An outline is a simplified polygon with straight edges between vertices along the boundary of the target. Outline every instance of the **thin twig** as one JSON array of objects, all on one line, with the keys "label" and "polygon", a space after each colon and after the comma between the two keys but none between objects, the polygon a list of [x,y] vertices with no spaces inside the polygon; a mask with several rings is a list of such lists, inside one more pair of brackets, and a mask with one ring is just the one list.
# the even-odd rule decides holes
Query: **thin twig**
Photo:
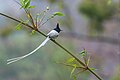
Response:
[{"label": "thin twig", "polygon": [[36,15],[35,24],[37,28],[38,26],[38,15]]},{"label": "thin twig", "polygon": [[28,14],[30,17],[31,23],[35,29],[37,29],[37,25],[35,25],[34,20],[31,14],[29,12]]},{"label": "thin twig", "polygon": [[[38,26],[40,26],[41,23],[41,19],[39,18],[38,22]],[[43,11],[38,14],[39,16],[43,14],[44,16],[44,11]]]},{"label": "thin twig", "polygon": [[[58,64],[61,64],[67,66],[74,67],[74,66],[70,64],[62,63],[58,62]],[[77,66],[76,68],[84,69],[84,67],[81,67]]]},{"label": "thin twig", "polygon": [[85,69],[82,70],[75,74],[76,75],[77,75],[87,70]]},{"label": "thin twig", "polygon": [[43,21],[42,26],[46,23],[51,19],[53,18],[51,17],[49,18],[44,22]]},{"label": "thin twig", "polygon": [[44,19],[46,15],[46,11],[44,11],[44,15],[43,16],[40,20],[40,23],[38,25],[39,27],[40,25]]}]

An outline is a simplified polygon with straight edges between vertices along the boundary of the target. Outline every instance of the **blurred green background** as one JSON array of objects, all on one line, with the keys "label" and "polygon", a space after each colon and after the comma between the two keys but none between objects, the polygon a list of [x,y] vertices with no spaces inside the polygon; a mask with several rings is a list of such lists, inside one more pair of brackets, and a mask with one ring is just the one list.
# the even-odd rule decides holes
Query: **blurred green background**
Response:
[{"label": "blurred green background", "polygon": [[[48,22],[43,26],[39,29],[47,34],[51,29],[55,27],[57,22],[59,22],[60,26],[63,31],[60,35],[56,41],[57,41],[71,51],[78,54],[79,52],[85,48],[88,52],[91,57],[91,59],[90,66],[96,68],[96,72],[105,80],[120,80],[120,25],[120,1],[118,0],[63,0],[32,0],[31,4],[37,6],[32,11],[33,17],[37,13],[42,11],[46,9],[47,6],[51,7],[50,8],[49,12],[47,13],[47,17],[48,16],[55,12],[60,11],[64,13],[66,15],[63,17],[56,17]],[[16,30],[15,26],[19,23],[16,23],[16,22],[4,17],[0,15],[0,80],[72,80],[74,79],[70,79],[70,74],[71,68],[68,67],[57,63],[55,62],[62,62],[68,59],[70,56],[60,48],[52,42],[50,40],[47,44],[32,55],[24,59],[12,64],[8,65],[6,60],[10,58],[21,56],[28,53],[36,48],[45,38],[40,34],[36,33],[33,35],[31,35],[31,30],[23,26],[21,30]],[[24,11],[20,9],[20,6],[14,1],[16,0],[0,0],[0,12],[9,15],[18,19],[23,18],[21,19],[26,19],[25,16]],[[80,74],[77,78],[79,80],[97,80],[93,75],[88,72],[85,72]]]}]

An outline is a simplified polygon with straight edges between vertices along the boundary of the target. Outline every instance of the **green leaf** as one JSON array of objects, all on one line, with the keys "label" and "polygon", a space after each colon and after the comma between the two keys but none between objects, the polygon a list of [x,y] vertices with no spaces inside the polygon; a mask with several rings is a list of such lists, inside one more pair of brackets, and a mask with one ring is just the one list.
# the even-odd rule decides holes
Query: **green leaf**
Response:
[{"label": "green leaf", "polygon": [[26,3],[25,2],[25,7],[23,8],[29,8],[30,4],[30,0]]},{"label": "green leaf", "polygon": [[16,26],[16,30],[21,30],[21,23],[20,23]]},{"label": "green leaf", "polygon": [[73,62],[75,59],[76,58],[70,58],[65,62],[69,63]]},{"label": "green leaf", "polygon": [[30,4],[31,0],[20,0],[21,8],[19,9],[24,8],[33,8],[33,6],[30,6]]},{"label": "green leaf", "polygon": [[21,9],[25,7],[25,5],[24,0],[20,0],[21,7],[19,8]]},{"label": "green leaf", "polygon": [[24,0],[24,3],[26,3],[31,0]]},{"label": "green leaf", "polygon": [[74,67],[71,72],[70,77],[72,77],[72,75],[74,72],[77,66],[76,64],[73,64]]},{"label": "green leaf", "polygon": [[24,0],[20,0],[20,3],[23,7],[24,5]]},{"label": "green leaf", "polygon": [[32,34],[31,32],[32,35],[35,34],[35,30],[32,30]]},{"label": "green leaf", "polygon": [[29,6],[29,8],[35,8],[35,6]]},{"label": "green leaf", "polygon": [[52,15],[57,16],[63,16],[65,15],[60,12],[56,12]]},{"label": "green leaf", "polygon": [[84,53],[86,53],[85,49],[81,51],[80,54],[80,55],[85,56],[86,54]]}]

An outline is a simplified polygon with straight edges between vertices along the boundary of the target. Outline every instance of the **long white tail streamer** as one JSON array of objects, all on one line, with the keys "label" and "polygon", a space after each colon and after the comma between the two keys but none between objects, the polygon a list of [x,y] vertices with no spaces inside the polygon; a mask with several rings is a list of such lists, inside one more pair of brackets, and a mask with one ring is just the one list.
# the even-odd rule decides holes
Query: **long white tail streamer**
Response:
[{"label": "long white tail streamer", "polygon": [[49,39],[50,41],[50,38],[48,37],[41,43],[43,44],[41,44],[35,49],[31,52],[23,56],[10,59],[6,60],[9,62],[6,64],[10,64],[14,62],[18,61],[32,54],[38,50],[40,48],[46,44]]}]

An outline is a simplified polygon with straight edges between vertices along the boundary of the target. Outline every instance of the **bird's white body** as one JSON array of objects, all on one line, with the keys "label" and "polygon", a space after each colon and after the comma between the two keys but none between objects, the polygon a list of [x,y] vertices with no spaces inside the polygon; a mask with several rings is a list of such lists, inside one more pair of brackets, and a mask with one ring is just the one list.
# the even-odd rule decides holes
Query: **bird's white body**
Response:
[{"label": "bird's white body", "polygon": [[54,30],[50,31],[47,35],[48,37],[52,39],[56,39],[58,37],[59,33],[57,31]]},{"label": "bird's white body", "polygon": [[48,37],[35,49],[31,52],[23,56],[10,59],[6,60],[9,62],[6,64],[10,64],[17,61],[22,59],[32,54],[38,50],[40,48],[45,45],[48,41],[48,40],[52,39],[56,39],[58,37],[59,33],[57,31],[53,30],[51,30],[47,35]]}]

